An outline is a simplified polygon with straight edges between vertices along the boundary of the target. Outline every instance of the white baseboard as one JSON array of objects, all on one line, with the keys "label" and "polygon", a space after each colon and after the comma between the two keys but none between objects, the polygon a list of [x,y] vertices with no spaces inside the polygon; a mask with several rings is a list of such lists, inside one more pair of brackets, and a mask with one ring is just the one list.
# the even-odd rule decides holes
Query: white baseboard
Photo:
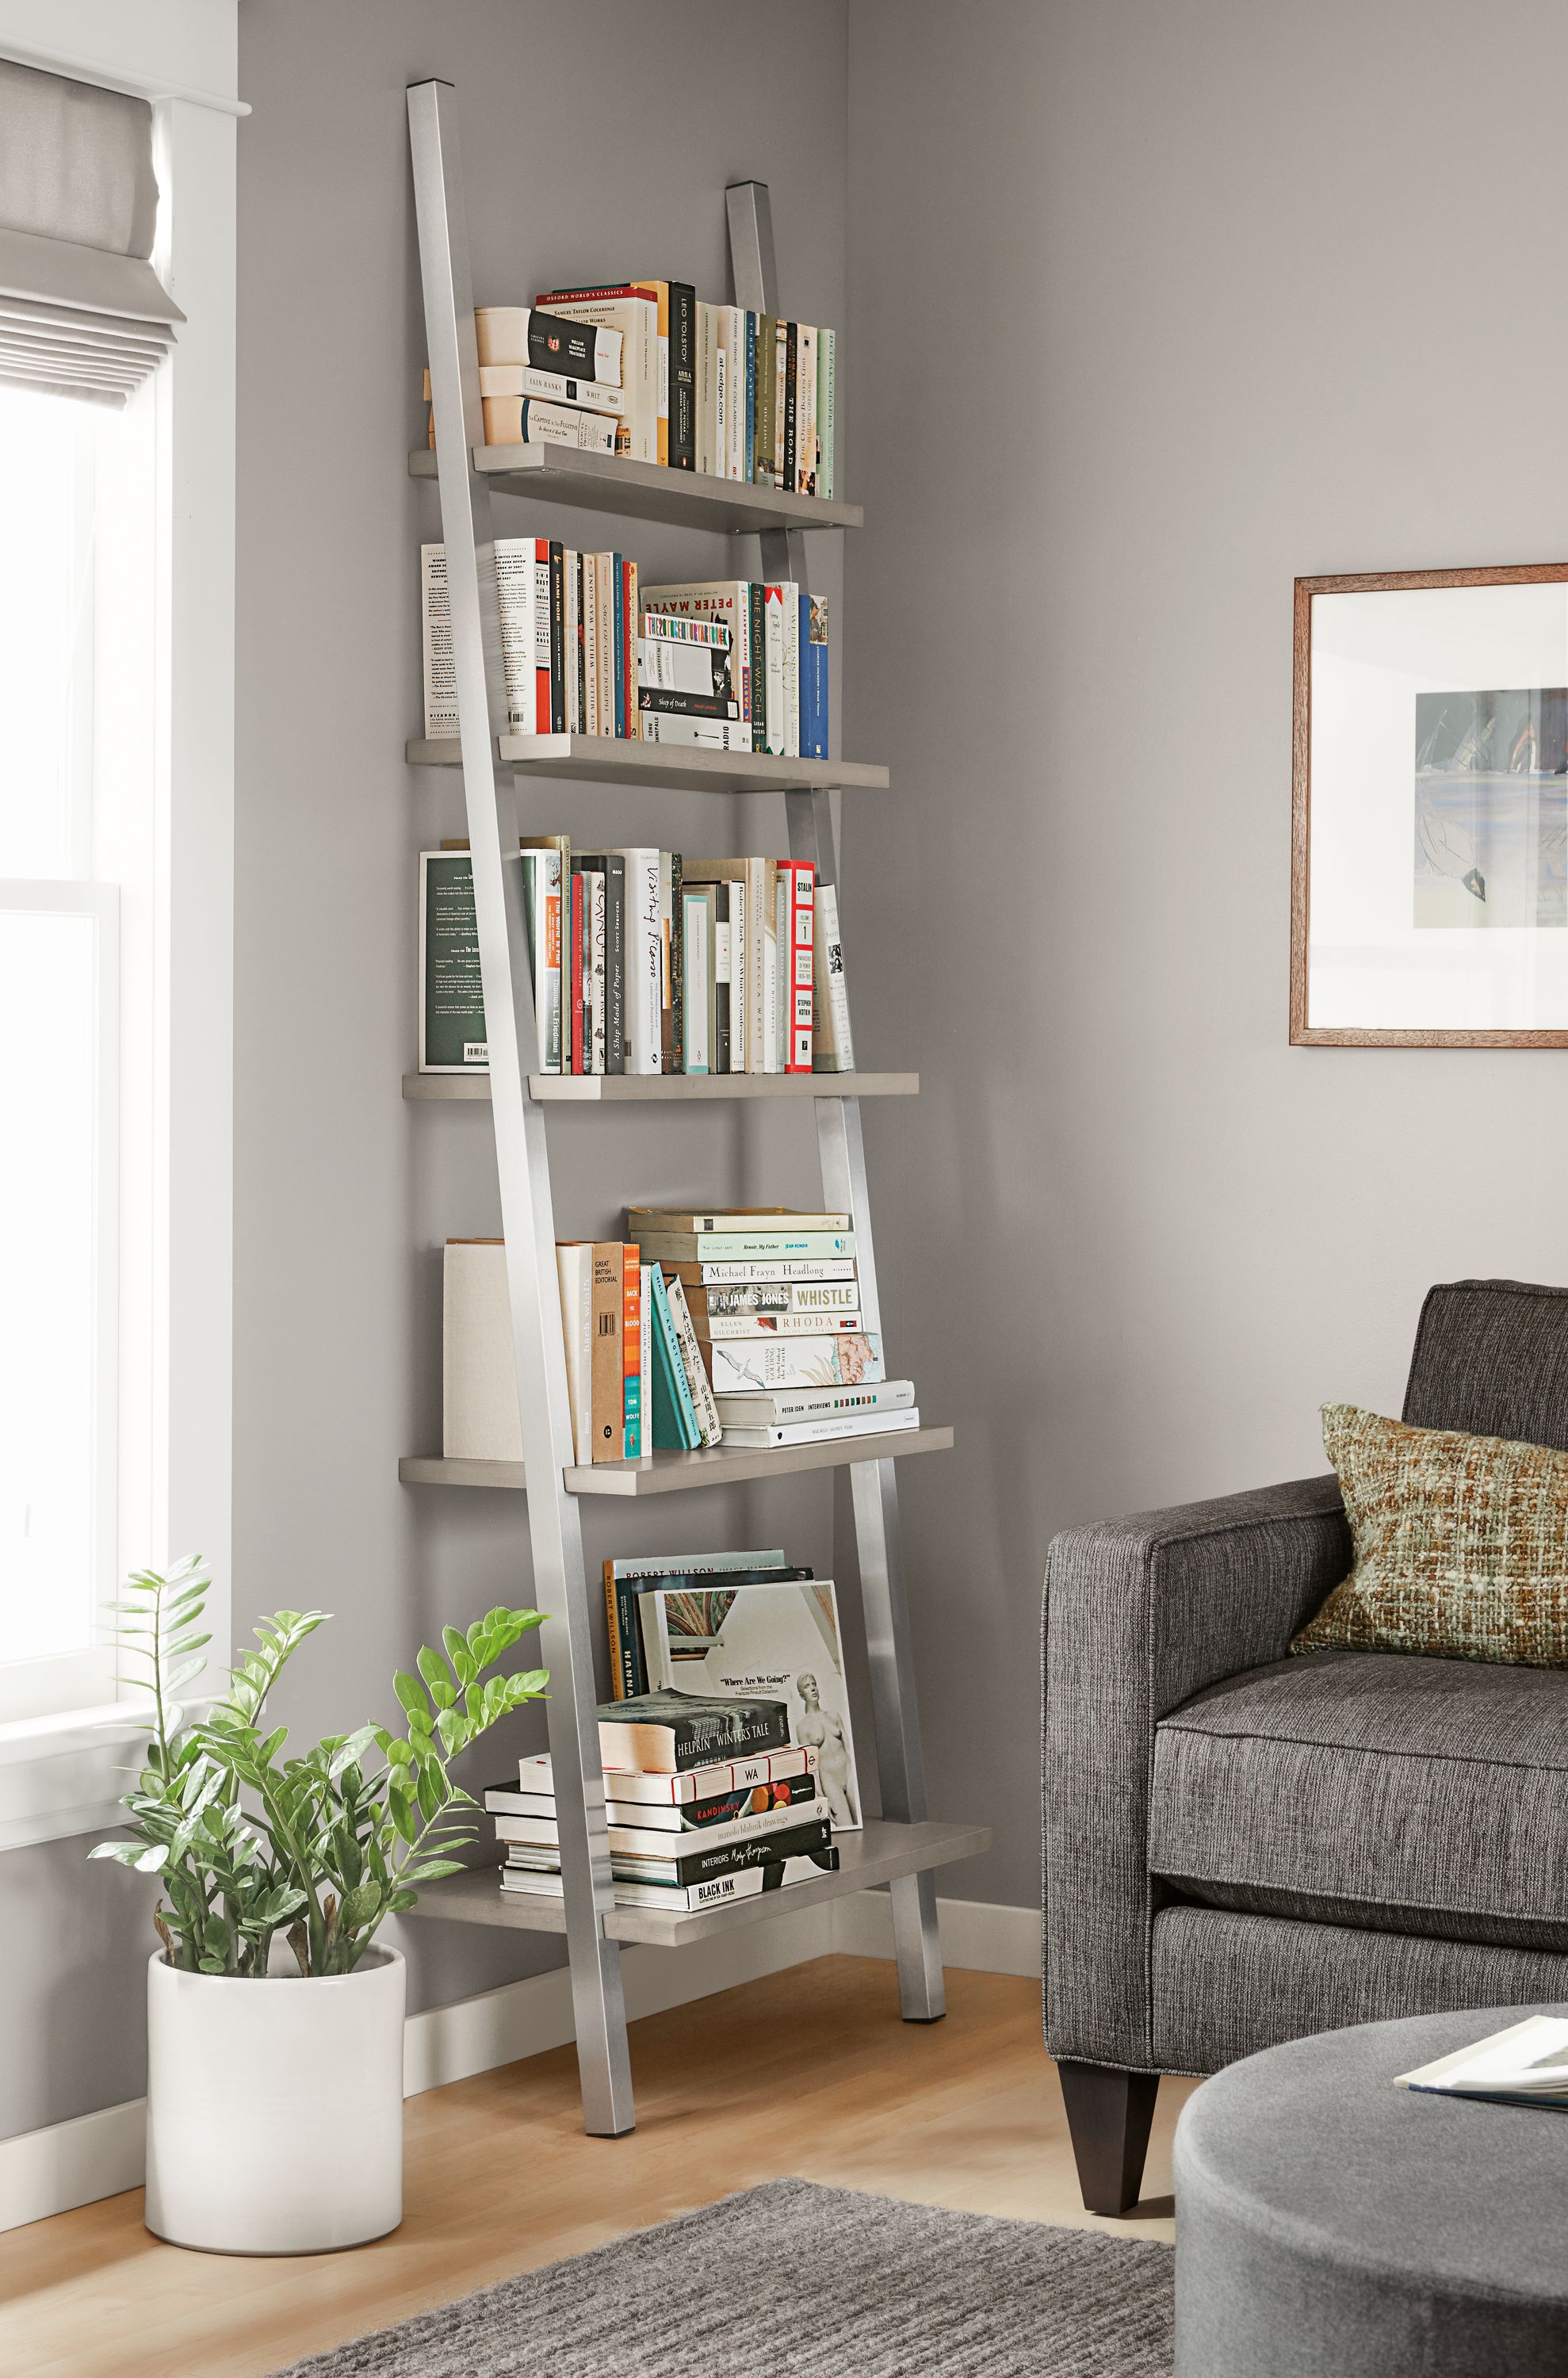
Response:
[{"label": "white baseboard", "polygon": [[[630,1947],[621,1958],[626,2012],[634,2020],[826,1954],[891,1957],[891,1911],[886,1893],[868,1892],[783,1916],[679,1950]],[[404,2096],[411,2096],[570,2042],[573,2036],[569,1977],[564,1966],[447,2006],[409,2016],[404,2036]],[[144,2174],[145,2100],[137,2099],[0,2142],[0,2230],[18,2227],[141,2185]],[[944,1964],[959,1968],[1037,1976],[1041,1970],[1040,1917],[1037,1910],[938,1899]]]},{"label": "white baseboard", "polygon": [[[1039,1978],[1042,1971],[1042,1920],[1039,1909],[938,1898],[937,1909],[943,1964],[947,1967]],[[834,1921],[833,1949],[838,1953],[888,1958],[893,1954],[891,1904],[886,1892],[868,1891],[829,1904]]]},{"label": "white baseboard", "polygon": [[145,2158],[145,2099],[137,2099],[0,2142],[0,2230],[17,2227],[142,2185]]}]

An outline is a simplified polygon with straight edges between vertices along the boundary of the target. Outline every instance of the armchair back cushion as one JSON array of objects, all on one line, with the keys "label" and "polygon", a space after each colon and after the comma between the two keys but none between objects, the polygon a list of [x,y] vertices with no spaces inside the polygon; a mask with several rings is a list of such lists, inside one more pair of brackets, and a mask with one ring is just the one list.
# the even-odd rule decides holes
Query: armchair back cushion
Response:
[{"label": "armchair back cushion", "polygon": [[1568,1451],[1568,1290],[1504,1280],[1466,1280],[1431,1288],[1420,1316],[1403,1412],[1405,1423],[1428,1429],[1455,1430]]}]

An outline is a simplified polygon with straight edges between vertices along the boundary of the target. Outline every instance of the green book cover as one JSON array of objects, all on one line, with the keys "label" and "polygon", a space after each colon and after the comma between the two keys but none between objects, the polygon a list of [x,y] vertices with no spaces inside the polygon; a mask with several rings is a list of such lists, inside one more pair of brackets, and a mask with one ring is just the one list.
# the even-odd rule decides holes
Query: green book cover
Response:
[{"label": "green book cover", "polygon": [[660,1269],[657,1265],[650,1267],[653,1310],[652,1448],[656,1450],[694,1450],[701,1439]]},{"label": "green book cover", "polygon": [[420,855],[420,1071],[488,1071],[488,1050],[470,855],[465,852],[425,852]]}]

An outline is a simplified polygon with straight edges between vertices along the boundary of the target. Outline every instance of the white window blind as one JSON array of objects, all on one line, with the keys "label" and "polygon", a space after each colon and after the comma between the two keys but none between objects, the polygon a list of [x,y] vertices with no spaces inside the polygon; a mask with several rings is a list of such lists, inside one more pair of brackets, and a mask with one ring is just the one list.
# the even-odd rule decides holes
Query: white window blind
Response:
[{"label": "white window blind", "polygon": [[159,196],[152,154],[152,110],[144,100],[0,59],[0,380],[116,407],[159,366],[185,318],[163,287],[151,263]]}]

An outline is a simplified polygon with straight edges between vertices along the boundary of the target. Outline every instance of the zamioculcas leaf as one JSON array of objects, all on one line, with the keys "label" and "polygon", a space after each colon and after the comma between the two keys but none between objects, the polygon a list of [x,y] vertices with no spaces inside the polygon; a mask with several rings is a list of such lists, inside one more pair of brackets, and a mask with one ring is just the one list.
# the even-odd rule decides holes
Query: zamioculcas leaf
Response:
[{"label": "zamioculcas leaf", "polygon": [[418,1679],[400,1670],[393,1677],[394,1693],[410,1720],[422,1720],[427,1731],[432,1721],[429,1704]]}]

